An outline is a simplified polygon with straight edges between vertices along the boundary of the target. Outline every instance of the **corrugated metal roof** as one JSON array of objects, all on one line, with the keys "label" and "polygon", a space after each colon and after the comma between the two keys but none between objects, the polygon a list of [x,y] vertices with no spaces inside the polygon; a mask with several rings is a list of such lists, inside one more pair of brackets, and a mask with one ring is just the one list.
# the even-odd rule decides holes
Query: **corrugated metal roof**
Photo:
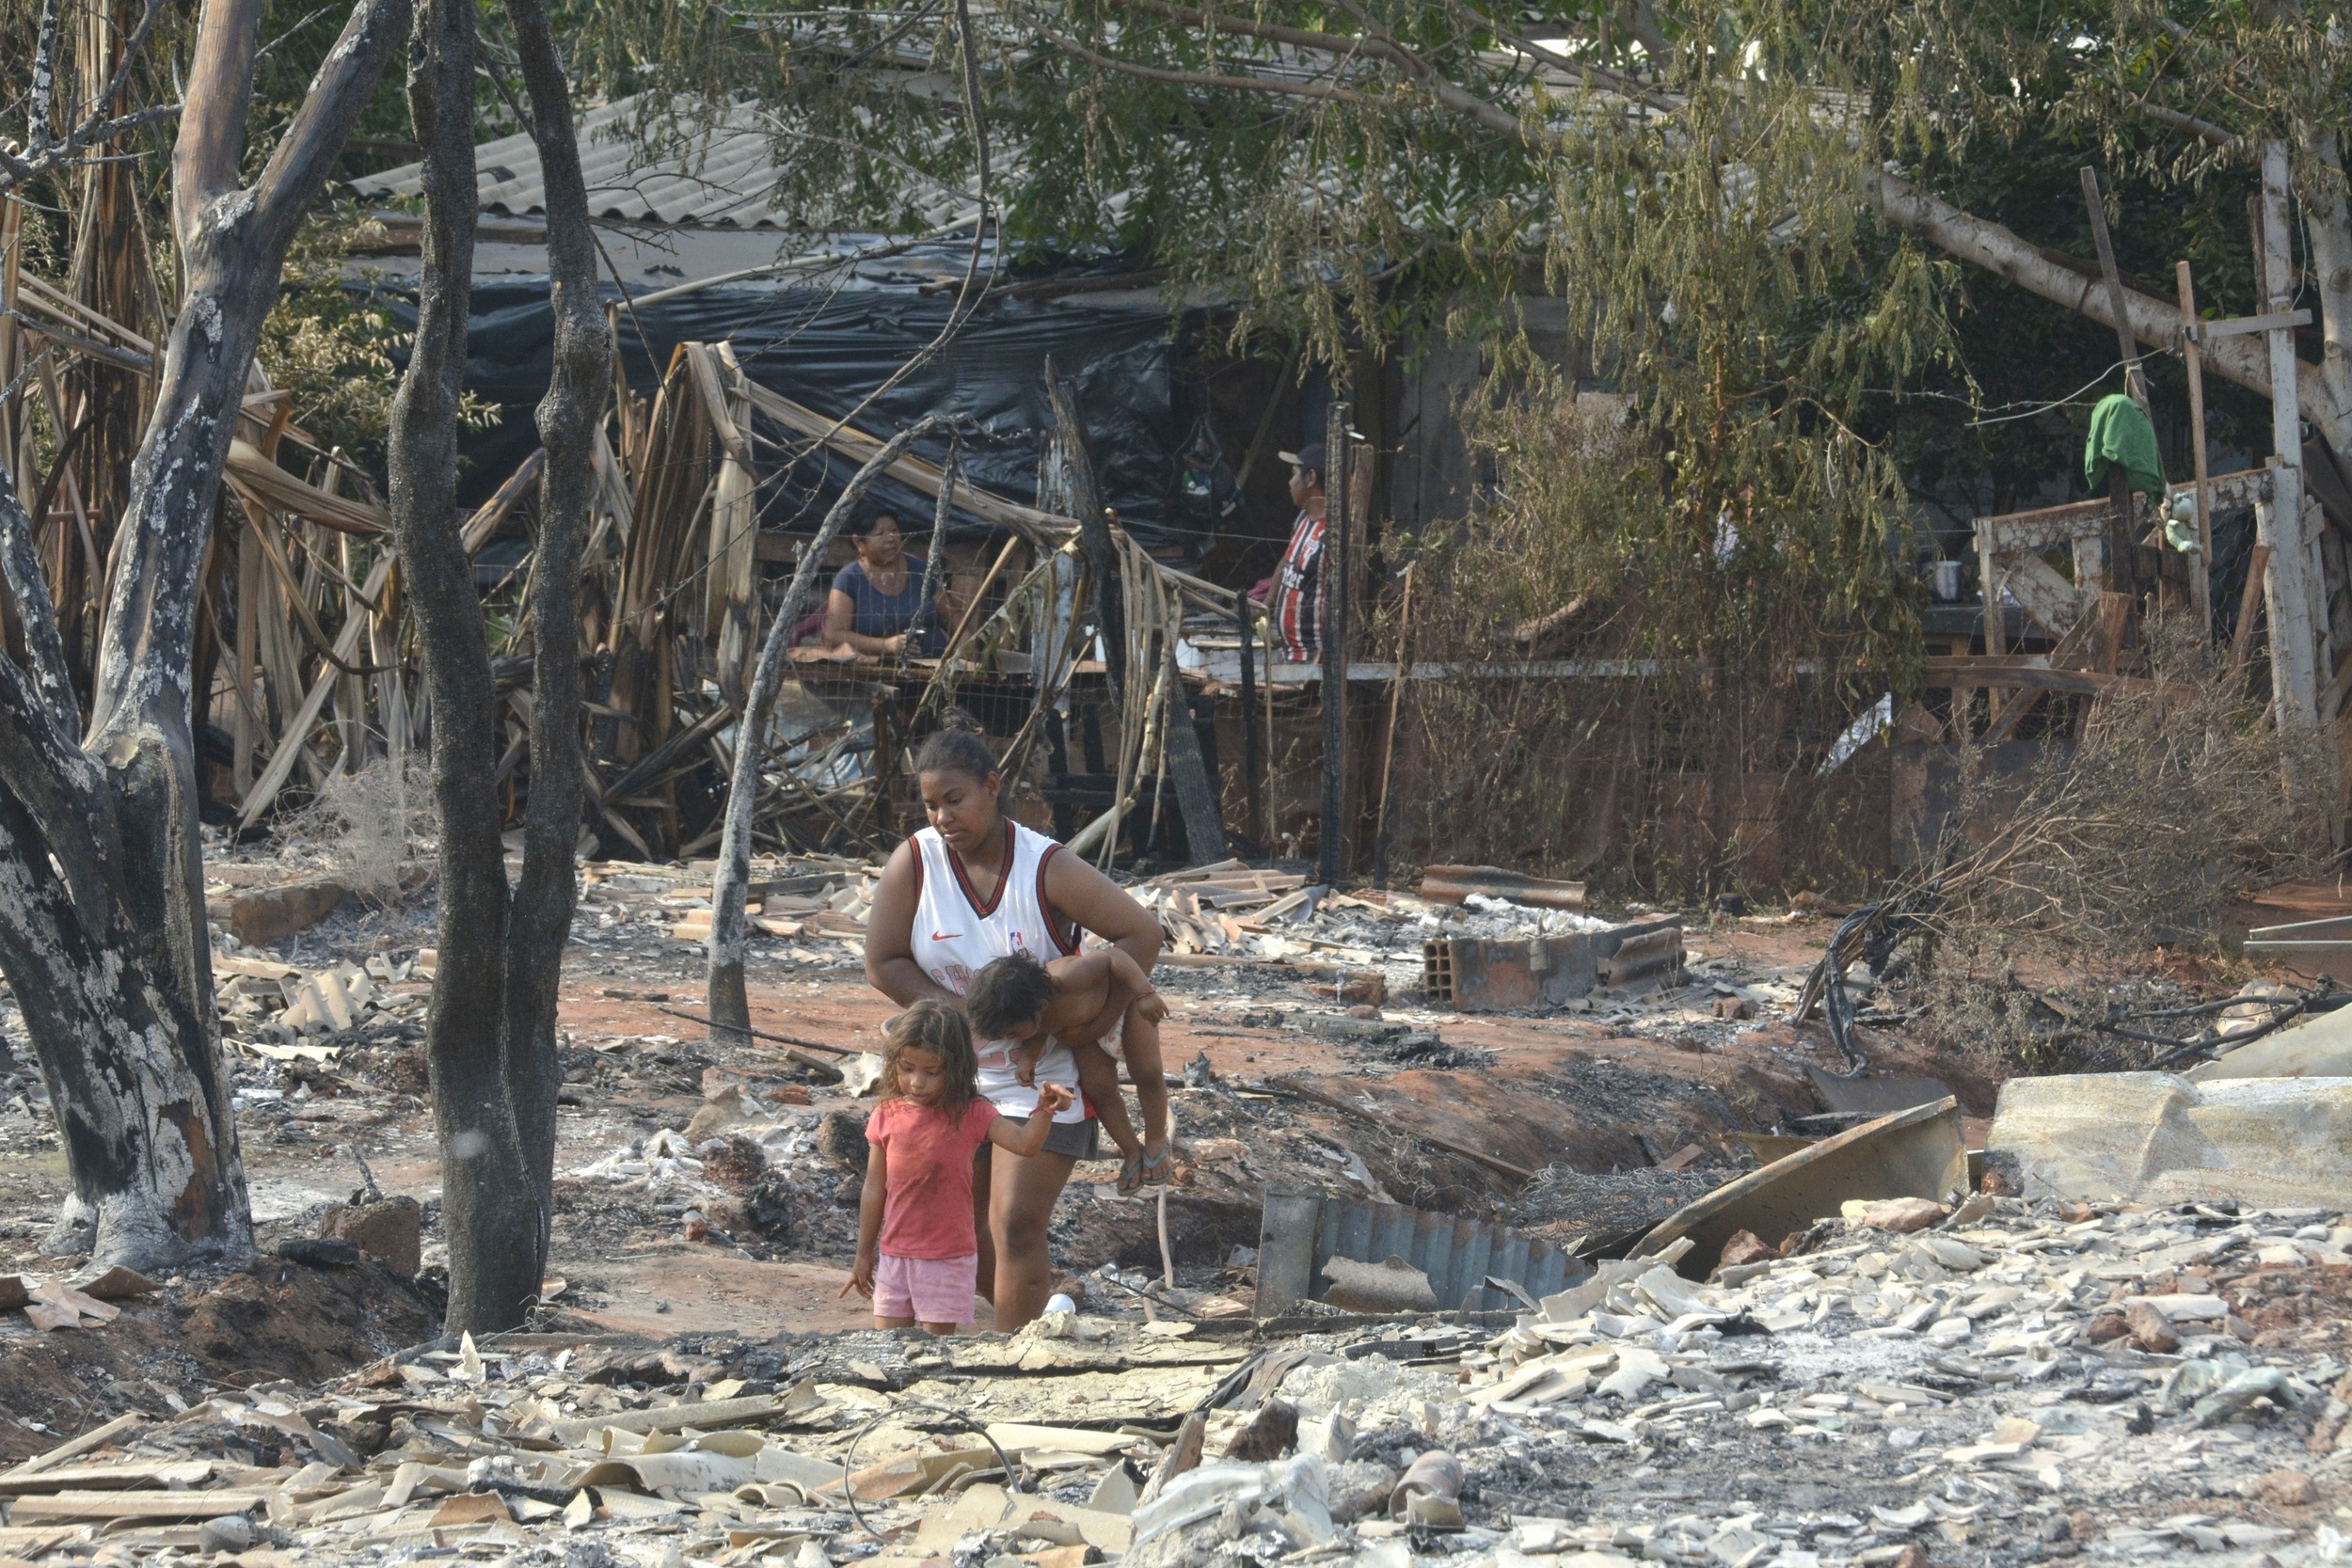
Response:
[{"label": "corrugated metal roof", "polygon": [[[695,135],[670,129],[671,140],[648,146],[638,96],[586,110],[578,117],[580,152],[592,216],[609,221],[756,230],[807,229],[805,214],[771,205],[777,182],[775,145],[755,106],[729,109],[716,126]],[[525,133],[477,145],[477,182],[481,211],[516,216],[545,214],[544,174],[534,142]],[[412,164],[353,181],[354,191],[370,200],[412,198],[421,193],[421,164]],[[930,221],[943,224],[968,212],[969,204],[943,192]]]}]

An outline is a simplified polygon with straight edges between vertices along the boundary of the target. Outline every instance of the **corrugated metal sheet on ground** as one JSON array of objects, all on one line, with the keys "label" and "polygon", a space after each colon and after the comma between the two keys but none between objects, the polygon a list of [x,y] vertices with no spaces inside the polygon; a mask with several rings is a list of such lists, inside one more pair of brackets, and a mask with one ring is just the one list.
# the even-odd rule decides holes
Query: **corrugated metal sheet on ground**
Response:
[{"label": "corrugated metal sheet on ground", "polygon": [[1392,1205],[1312,1195],[1268,1193],[1259,1263],[1260,1316],[1288,1307],[1274,1295],[1321,1297],[1327,1285],[1322,1269],[1334,1256],[1375,1264],[1397,1256],[1427,1274],[1441,1309],[1505,1310],[1519,1305],[1508,1293],[1484,1285],[1488,1276],[1509,1279],[1538,1299],[1581,1280],[1589,1271],[1584,1263],[1546,1238],[1487,1222]]}]

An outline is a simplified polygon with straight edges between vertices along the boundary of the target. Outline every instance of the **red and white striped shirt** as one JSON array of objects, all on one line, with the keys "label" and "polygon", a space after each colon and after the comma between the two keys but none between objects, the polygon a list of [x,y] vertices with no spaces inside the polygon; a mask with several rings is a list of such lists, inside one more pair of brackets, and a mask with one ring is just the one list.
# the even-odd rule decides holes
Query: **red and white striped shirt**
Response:
[{"label": "red and white striped shirt", "polygon": [[1284,658],[1291,662],[1312,662],[1320,657],[1323,640],[1326,597],[1324,574],[1326,518],[1301,511],[1289,544],[1278,568],[1271,601],[1274,634],[1280,639]]}]

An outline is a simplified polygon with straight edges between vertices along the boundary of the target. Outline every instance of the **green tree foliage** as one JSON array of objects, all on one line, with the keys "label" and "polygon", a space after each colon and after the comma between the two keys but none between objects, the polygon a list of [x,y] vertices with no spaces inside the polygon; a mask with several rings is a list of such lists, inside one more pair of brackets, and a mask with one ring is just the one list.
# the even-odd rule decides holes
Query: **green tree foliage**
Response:
[{"label": "green tree foliage", "polygon": [[[1630,505],[1596,542],[1595,568],[1637,581],[1661,646],[1713,657],[1809,657],[1826,636],[1872,669],[1898,668],[1909,642],[1890,546],[1904,507],[1899,477],[1854,422],[1868,388],[1902,382],[1948,352],[1938,268],[1901,245],[1877,245],[1854,198],[1857,149],[1818,83],[1838,62],[1804,32],[1811,17],[1772,6],[1715,6],[1661,63],[1606,8],[1560,6],[1534,23],[1519,8],[1428,2],[1268,5],[1210,12],[1152,0],[989,7],[974,27],[998,155],[1005,244],[1020,257],[1125,251],[1232,300],[1233,341],[1302,334],[1314,359],[1343,375],[1361,351],[1412,353],[1419,333],[1439,329],[1489,342],[1497,375],[1539,399],[1557,395],[1559,367],[1535,363],[1515,325],[1514,298],[1545,290],[1567,298],[1590,357],[1637,395],[1637,420],[1654,436],[1656,506]],[[608,40],[599,57],[668,98],[711,77],[760,95],[780,126],[857,123],[864,151],[812,152],[796,131],[778,130],[794,165],[844,159],[834,212],[880,210],[863,182],[967,184],[974,175],[953,90],[961,41],[953,10],[852,6],[738,16],[723,38],[707,12],[665,10],[631,50]]]}]

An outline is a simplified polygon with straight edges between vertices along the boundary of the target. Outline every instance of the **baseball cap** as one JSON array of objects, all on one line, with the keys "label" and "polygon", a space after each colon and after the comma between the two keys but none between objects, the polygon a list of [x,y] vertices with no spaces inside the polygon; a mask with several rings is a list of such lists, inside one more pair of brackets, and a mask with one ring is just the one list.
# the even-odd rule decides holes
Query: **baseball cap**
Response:
[{"label": "baseball cap", "polygon": [[1314,472],[1319,476],[1326,474],[1324,443],[1310,443],[1296,451],[1281,451],[1277,453],[1279,460],[1295,467]]}]

